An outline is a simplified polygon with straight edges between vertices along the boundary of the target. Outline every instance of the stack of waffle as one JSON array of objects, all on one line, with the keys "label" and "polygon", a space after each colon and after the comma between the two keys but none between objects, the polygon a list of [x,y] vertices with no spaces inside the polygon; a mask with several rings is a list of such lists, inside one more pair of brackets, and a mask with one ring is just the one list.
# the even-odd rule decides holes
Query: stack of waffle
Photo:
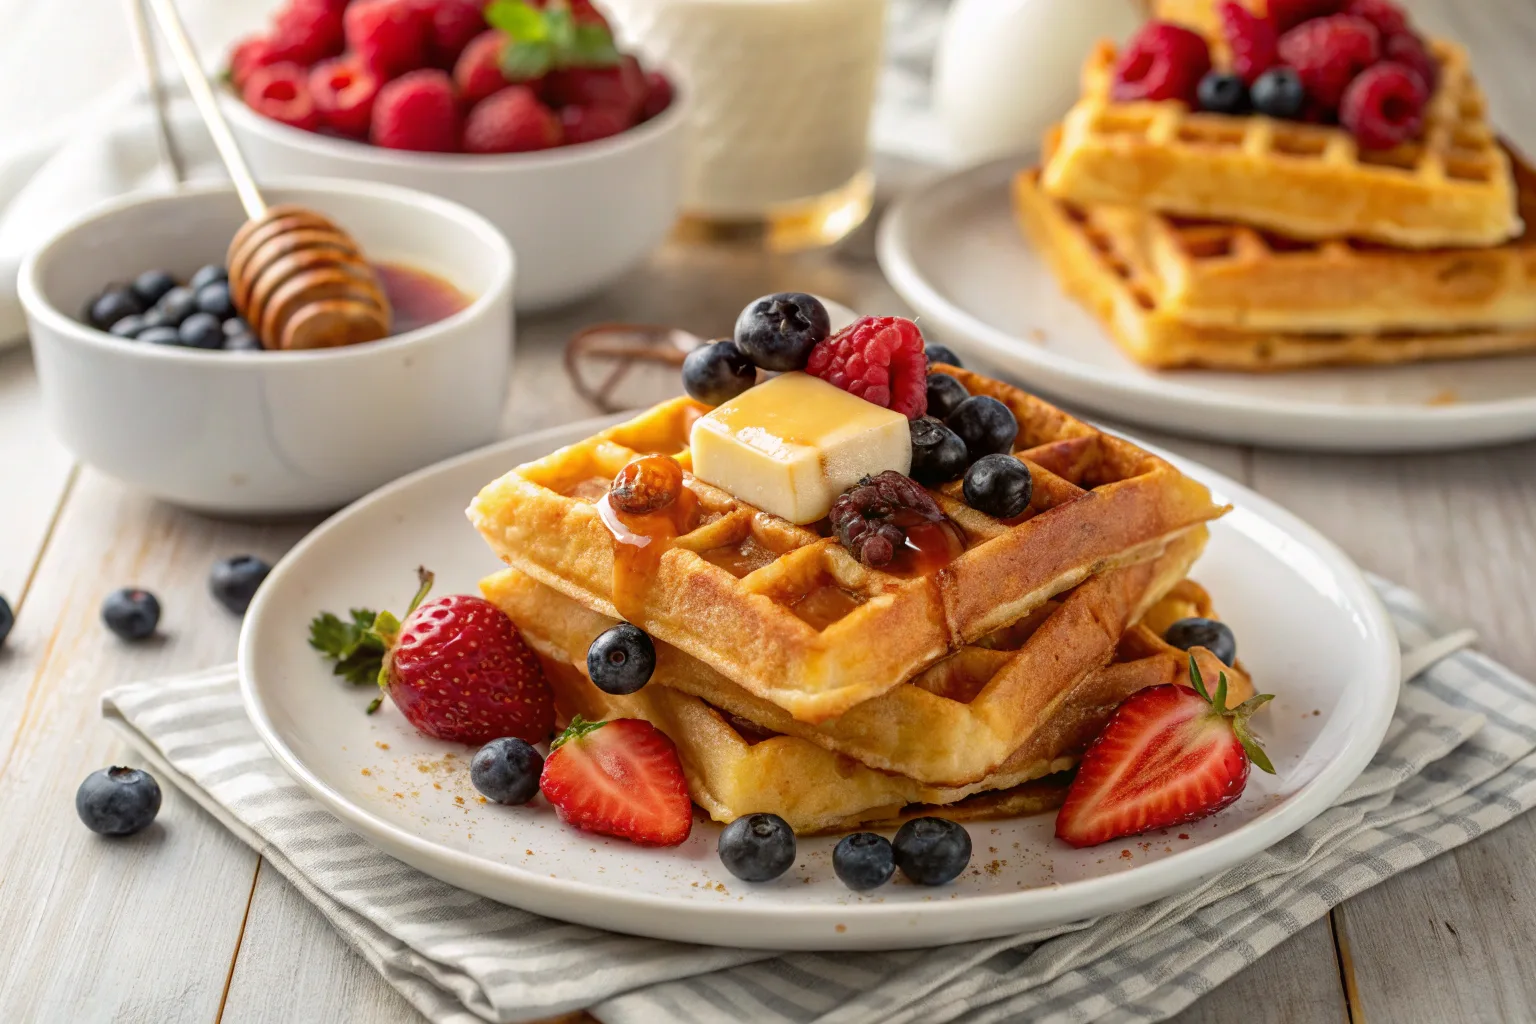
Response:
[{"label": "stack of waffle", "polygon": [[[1536,174],[1495,136],[1463,50],[1435,40],[1429,47],[1441,70],[1419,139],[1385,150],[1365,150],[1341,127],[1192,111],[1179,101],[1117,102],[1110,99],[1115,49],[1102,43],[1085,67],[1082,97],[1046,142],[1046,161],[1015,179],[1014,204],[1023,229],[1069,293],[1088,306],[1128,355],[1146,366],[1265,371],[1328,365],[1396,363],[1500,354],[1536,348],[1536,244],[1522,224],[1536,219]],[[1164,15],[1212,31],[1211,0],[1163,0]]]},{"label": "stack of waffle", "polygon": [[[963,504],[957,481],[929,491],[964,536],[963,549],[941,565],[906,552],[880,571],[857,562],[822,523],[796,527],[689,475],[687,515],[643,532],[649,544],[616,533],[599,502],[620,469],[642,455],[669,454],[690,470],[689,427],[707,409],[686,398],[663,403],[633,419],[508,473],[483,489],[468,516],[510,568],[483,581],[482,593],[507,613],[544,663],[562,718],[640,718],[652,722],[675,742],[694,801],[719,822],[756,812],[776,812],[801,833],[842,831],[944,805],[947,817],[1001,817],[1054,807],[1062,792],[1061,777],[1127,694],[1146,686],[1187,680],[1190,653],[1212,680],[1225,670],[1236,701],[1253,692],[1242,671],[1221,665],[1206,649],[1176,650],[1160,639],[1169,623],[1193,615],[1214,617],[1208,596],[1185,576],[1207,542],[1207,523],[1223,513],[1206,489],[1165,461],[1005,384],[943,365],[973,393],[996,397],[1012,410],[1020,426],[1015,448],[1034,476],[1032,504],[1014,520],[996,520]],[[650,633],[657,650],[656,670],[643,690],[621,697],[602,692],[585,675],[588,646],[621,617]]]}]

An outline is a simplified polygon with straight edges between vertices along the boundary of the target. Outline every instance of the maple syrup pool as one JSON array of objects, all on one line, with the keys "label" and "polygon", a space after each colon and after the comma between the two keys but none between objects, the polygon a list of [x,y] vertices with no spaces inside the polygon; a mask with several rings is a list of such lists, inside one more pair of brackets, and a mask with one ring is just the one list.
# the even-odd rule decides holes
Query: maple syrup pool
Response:
[{"label": "maple syrup pool", "polygon": [[392,315],[391,336],[401,335],[441,321],[467,308],[474,300],[447,280],[429,272],[404,264],[380,261],[372,265],[391,307]]}]

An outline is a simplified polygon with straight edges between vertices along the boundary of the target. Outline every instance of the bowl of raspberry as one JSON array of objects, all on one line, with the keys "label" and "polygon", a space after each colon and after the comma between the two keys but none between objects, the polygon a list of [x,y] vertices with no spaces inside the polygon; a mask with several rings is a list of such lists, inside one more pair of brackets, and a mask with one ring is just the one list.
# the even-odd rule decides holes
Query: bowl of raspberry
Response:
[{"label": "bowl of raspberry", "polygon": [[381,181],[448,197],[481,213],[506,235],[519,259],[516,301],[523,312],[560,306],[602,289],[631,269],[665,238],[677,216],[681,193],[687,119],[686,100],[665,76],[618,49],[605,17],[587,0],[286,0],[265,32],[237,44],[228,58],[222,104],[243,150],[258,176],[306,175]]}]

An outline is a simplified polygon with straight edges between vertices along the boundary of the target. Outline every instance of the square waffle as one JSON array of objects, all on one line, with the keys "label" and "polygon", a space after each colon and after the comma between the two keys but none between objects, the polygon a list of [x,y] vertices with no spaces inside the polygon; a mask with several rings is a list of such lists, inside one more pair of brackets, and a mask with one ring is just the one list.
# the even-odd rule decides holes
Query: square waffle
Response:
[{"label": "square waffle", "polygon": [[1119,208],[1083,207],[1053,199],[1041,189],[1038,170],[1020,173],[1014,181],[1014,209],[1034,248],[1047,260],[1065,290],[1095,314],[1126,353],[1142,365],[1163,369],[1191,367],[1247,371],[1269,371],[1336,365],[1389,364],[1514,353],[1536,349],[1536,324],[1510,329],[1475,329],[1425,333],[1408,331],[1312,333],[1238,329],[1182,322],[1164,303],[1162,282],[1144,253],[1138,233]]},{"label": "square waffle", "polygon": [[1442,69],[1440,85],[1426,109],[1423,139],[1388,150],[1361,150],[1343,129],[1250,116],[1239,117],[1193,112],[1177,101],[1115,103],[1109,100],[1115,47],[1102,42],[1085,67],[1083,96],[1065,118],[1060,147],[1045,166],[1044,187],[1052,196],[1082,205],[1101,204],[1144,207],[1184,217],[1243,223],[1303,239],[1359,238],[1407,248],[1493,246],[1521,233],[1509,163],[1486,120],[1486,103],[1469,70],[1465,51],[1437,40],[1430,46]]},{"label": "square waffle", "polygon": [[[994,773],[965,786],[937,786],[868,766],[801,737],[780,734],[700,698],[678,684],[678,674],[714,674],[710,668],[672,648],[658,644],[658,665],[649,685],[632,695],[616,696],[600,692],[585,676],[585,653],[592,637],[612,622],[515,570],[506,570],[482,582],[483,594],[511,615],[547,670],[562,721],[579,714],[590,719],[639,718],[652,722],[676,744],[693,800],[717,820],[726,823],[745,813],[779,813],[798,833],[835,832],[912,815],[925,806],[945,806],[945,816],[957,819],[1008,817],[1050,809],[1059,804],[1063,788],[1053,776],[1070,768],[1121,701],[1138,688],[1172,682],[1188,684],[1187,653],[1170,647],[1159,638],[1170,622],[1191,615],[1213,616],[1208,595],[1190,580],[1179,581],[1120,640],[1109,664],[1099,667],[1067,692],[1039,731],[1043,741],[1027,744]],[[1193,650],[1204,675],[1228,674],[1230,704],[1249,697],[1254,690],[1243,671],[1220,665],[1207,650]],[[913,739],[931,746],[945,741],[938,735]]]},{"label": "square waffle", "polygon": [[945,367],[974,394],[991,395],[1010,407],[1020,424],[1015,453],[1030,468],[1034,482],[1032,505],[1014,520],[1000,521],[964,505],[958,480],[930,492],[964,536],[964,551],[938,569],[899,559],[884,571],[863,566],[822,528],[794,526],[689,476],[697,507],[669,543],[647,545],[648,561],[638,573],[615,553],[619,545],[595,504],[620,468],[642,454],[669,454],[690,470],[689,427],[706,408],[686,398],[669,401],[589,439],[512,470],[483,489],[467,513],[502,560],[596,611],[627,620],[707,664],[741,687],[805,722],[826,721],[906,681],[949,652],[1014,622],[1098,572],[1154,558],[1178,534],[1223,514],[1205,487],[1144,450],[1089,426],[1021,390],[963,370]]}]

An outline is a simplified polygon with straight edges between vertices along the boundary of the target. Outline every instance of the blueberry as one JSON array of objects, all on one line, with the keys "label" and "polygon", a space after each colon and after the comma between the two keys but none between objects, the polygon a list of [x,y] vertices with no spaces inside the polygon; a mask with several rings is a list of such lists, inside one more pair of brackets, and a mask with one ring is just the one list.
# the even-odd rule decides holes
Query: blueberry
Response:
[{"label": "blueberry", "polygon": [[910,421],[912,452],[910,476],[920,483],[931,485],[947,482],[960,476],[965,470],[969,457],[965,443],[951,430],[941,422],[929,416]]},{"label": "blueberry", "polygon": [[1224,623],[1209,618],[1192,617],[1176,621],[1165,631],[1164,640],[1172,646],[1185,651],[1197,646],[1205,647],[1228,667],[1234,664],[1236,655],[1236,641],[1232,630]]},{"label": "blueberry", "polygon": [[994,398],[986,396],[972,396],[959,403],[945,419],[946,423],[965,443],[973,459],[988,454],[1011,452],[1018,432],[1018,424],[1013,414],[1005,404]]},{"label": "blueberry", "polygon": [[216,282],[227,281],[228,277],[225,267],[219,264],[209,264],[198,269],[189,280],[187,287],[195,292],[201,290],[204,286]]},{"label": "blueberry", "polygon": [[253,333],[249,325],[240,316],[231,316],[223,321],[222,328],[224,335],[228,338],[241,334]]},{"label": "blueberry", "polygon": [[1305,89],[1296,71],[1288,67],[1276,67],[1262,73],[1252,85],[1250,96],[1253,107],[1257,112],[1274,118],[1293,119],[1300,116],[1306,104],[1307,97]]},{"label": "blueberry", "polygon": [[589,678],[597,688],[609,694],[624,695],[636,692],[647,684],[655,668],[656,655],[651,636],[630,623],[620,623],[599,635],[590,645],[586,661]]},{"label": "blueberry", "polygon": [[174,277],[164,270],[149,270],[139,275],[130,286],[144,308],[151,307],[176,285]]},{"label": "blueberry", "polygon": [[963,495],[966,503],[976,510],[1000,519],[1008,519],[1022,514],[1029,504],[1032,496],[1032,477],[1028,467],[1013,456],[995,453],[980,458],[966,471],[963,484]]},{"label": "blueberry", "polygon": [[147,326],[142,315],[131,315],[120,319],[110,327],[109,332],[116,336],[127,339],[136,338]]},{"label": "blueberry", "polygon": [[772,813],[755,813],[738,818],[725,827],[718,840],[717,851],[724,866],[736,877],[749,882],[764,882],[779,877],[792,866],[796,857],[796,840],[792,829],[784,819]]},{"label": "blueberry", "polygon": [[75,801],[77,813],[84,824],[95,833],[111,836],[126,836],[139,832],[153,822],[161,806],[161,790],[154,778],[142,770],[125,767],[112,767],[95,771],[87,776],[77,790]]},{"label": "blueberry", "polygon": [[217,349],[223,347],[225,339],[219,319],[212,314],[205,312],[195,312],[183,320],[178,329],[180,342],[184,347],[204,349]]},{"label": "blueberry", "polygon": [[181,335],[176,327],[166,325],[149,327],[141,331],[137,336],[136,340],[149,344],[177,346],[181,345]]},{"label": "blueberry", "polygon": [[893,841],[895,863],[909,880],[922,885],[943,885],[962,873],[969,862],[971,854],[971,840],[965,829],[955,822],[935,817],[921,817],[908,822],[899,829]]},{"label": "blueberry", "polygon": [[263,347],[258,339],[251,331],[247,331],[225,337],[223,348],[227,351],[236,352],[248,352],[261,351]]},{"label": "blueberry", "polygon": [[215,562],[209,576],[210,591],[217,600],[233,613],[242,614],[247,610],[258,588],[271,571],[271,565],[254,555],[238,555]]},{"label": "blueberry", "polygon": [[493,740],[480,748],[471,761],[471,780],[476,789],[490,801],[507,805],[522,805],[532,800],[539,793],[539,782],[545,759],[531,744],[519,738],[506,737]]},{"label": "blueberry", "polygon": [[757,366],[771,371],[791,371],[805,368],[812,347],[830,335],[830,317],[820,300],[807,294],[786,292],[760,297],[745,307],[735,323],[734,338],[742,353]]},{"label": "blueberry", "polygon": [[846,836],[838,842],[833,851],[833,869],[837,876],[848,888],[859,891],[877,888],[890,880],[896,870],[892,844],[882,836],[869,832],[860,832]]},{"label": "blueberry", "polygon": [[948,416],[958,405],[969,397],[969,393],[957,379],[947,374],[939,373],[929,373],[927,380],[927,415],[943,419]]},{"label": "blueberry", "polygon": [[4,596],[0,594],[0,647],[4,644],[14,625],[15,620],[14,613],[9,603]]},{"label": "blueberry", "polygon": [[199,311],[213,315],[221,320],[234,316],[235,310],[227,281],[217,281],[206,284],[195,292],[196,307]]},{"label": "blueberry", "polygon": [[146,311],[141,318],[145,329],[157,327],[175,326],[163,310],[156,307]]},{"label": "blueberry", "polygon": [[727,339],[702,346],[689,353],[683,362],[682,373],[684,388],[691,397],[707,405],[717,406],[741,394],[755,383],[756,368],[734,341]]},{"label": "blueberry", "polygon": [[937,343],[928,342],[924,345],[928,362],[930,366],[935,363],[941,363],[956,367],[963,367],[963,364],[953,350],[947,346]]},{"label": "blueberry", "polygon": [[1213,71],[1206,74],[1198,84],[1197,99],[1200,110],[1209,112],[1232,115],[1246,114],[1249,107],[1249,94],[1244,80],[1236,74]]},{"label": "blueberry", "polygon": [[147,591],[136,588],[123,588],[109,594],[102,606],[101,612],[103,620],[109,629],[120,638],[127,641],[138,641],[151,636],[157,627],[161,610],[157,598]]},{"label": "blueberry", "polygon": [[165,294],[154,307],[154,311],[159,312],[165,325],[173,326],[178,325],[197,310],[195,293],[190,287],[175,287]]},{"label": "blueberry", "polygon": [[131,290],[122,286],[117,286],[105,291],[91,301],[87,311],[87,321],[94,327],[101,330],[107,330],[126,317],[138,314],[143,311],[143,306]]}]

